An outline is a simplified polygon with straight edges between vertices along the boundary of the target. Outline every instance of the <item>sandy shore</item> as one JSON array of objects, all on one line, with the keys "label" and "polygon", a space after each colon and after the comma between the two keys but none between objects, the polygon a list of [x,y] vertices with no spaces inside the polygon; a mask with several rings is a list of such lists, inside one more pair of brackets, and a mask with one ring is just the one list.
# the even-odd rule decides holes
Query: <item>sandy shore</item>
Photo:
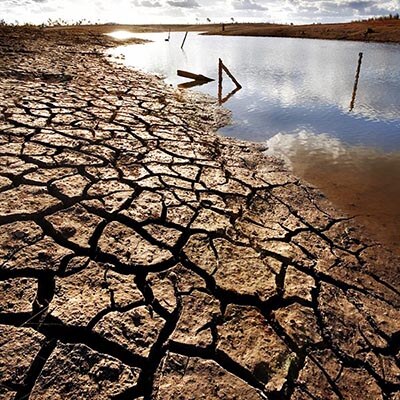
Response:
[{"label": "sandy shore", "polygon": [[384,21],[370,21],[346,23],[328,24],[292,25],[258,24],[243,24],[225,26],[224,32],[220,26],[209,30],[209,34],[240,36],[257,36],[286,37],[316,39],[335,40],[342,40],[395,43],[400,43],[400,20],[386,20]]},{"label": "sandy shore", "polygon": [[247,23],[187,25],[101,25],[86,27],[61,27],[47,28],[51,30],[62,30],[69,29],[73,31],[87,32],[89,28],[94,32],[101,33],[109,33],[116,30],[124,30],[134,32],[155,32],[180,31],[201,32],[212,35],[245,36],[284,37],[333,40],[345,40],[390,43],[400,43],[400,20],[391,19],[393,20],[373,21],[367,21],[346,23],[326,24],[292,25],[257,23],[245,24]]},{"label": "sandy shore", "polygon": [[258,146],[218,136],[215,132],[226,116],[211,99],[177,91],[154,77],[111,64],[102,56],[105,49],[116,44],[110,39],[92,32],[4,28],[0,29],[0,397],[4,399],[275,399],[400,399],[400,295],[399,260],[381,246],[366,238],[350,217],[335,209],[320,193],[287,172],[278,159],[265,157]]}]

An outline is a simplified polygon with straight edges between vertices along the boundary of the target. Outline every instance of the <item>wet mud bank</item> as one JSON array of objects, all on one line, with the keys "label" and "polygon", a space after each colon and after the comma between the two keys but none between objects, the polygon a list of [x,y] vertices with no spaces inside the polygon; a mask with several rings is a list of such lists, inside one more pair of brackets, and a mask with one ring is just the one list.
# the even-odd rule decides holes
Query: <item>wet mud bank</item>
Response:
[{"label": "wet mud bank", "polygon": [[211,100],[176,91],[157,78],[109,64],[101,54],[113,42],[101,36],[64,31],[0,29],[0,398],[11,399],[83,398],[88,399],[344,399],[353,397],[398,400],[400,396],[400,299],[399,260],[385,248],[363,236],[350,217],[336,210],[319,192],[288,173],[279,160],[264,156],[260,147],[218,136],[215,132],[224,117]]}]

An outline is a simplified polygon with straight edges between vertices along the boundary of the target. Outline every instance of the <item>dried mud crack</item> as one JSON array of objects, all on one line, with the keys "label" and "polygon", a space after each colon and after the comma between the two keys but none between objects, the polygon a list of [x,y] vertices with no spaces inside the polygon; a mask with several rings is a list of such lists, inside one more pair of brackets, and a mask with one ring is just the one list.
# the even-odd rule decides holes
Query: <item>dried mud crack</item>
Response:
[{"label": "dried mud crack", "polygon": [[364,236],[351,218],[335,210],[319,192],[287,173],[279,161],[264,156],[257,146],[219,137],[214,131],[221,122],[221,113],[212,100],[175,91],[156,78],[109,64],[101,53],[114,42],[98,35],[38,29],[0,28],[0,398],[5,399],[271,399],[369,399],[400,400],[400,287],[398,258]]}]

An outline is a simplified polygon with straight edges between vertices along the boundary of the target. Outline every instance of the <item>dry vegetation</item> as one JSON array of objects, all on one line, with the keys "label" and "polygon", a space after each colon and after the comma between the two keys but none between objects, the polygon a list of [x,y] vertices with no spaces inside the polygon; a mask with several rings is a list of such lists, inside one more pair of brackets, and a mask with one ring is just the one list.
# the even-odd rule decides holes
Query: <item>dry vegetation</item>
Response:
[{"label": "dry vegetation", "polygon": [[[318,39],[384,42],[400,43],[400,23],[399,14],[373,18],[368,20],[356,21],[346,23],[324,24],[317,23],[306,25],[259,23],[230,23],[226,24],[218,23],[185,25],[181,24],[135,25],[105,24],[93,24],[88,21],[80,21],[72,25],[62,20],[51,20],[37,28],[49,30],[72,30],[76,33],[84,33],[91,32],[95,34],[112,32],[116,30],[123,30],[140,33],[153,32],[179,31],[202,32],[211,35],[244,36],[288,37]],[[7,25],[4,20],[0,20],[0,26]]]},{"label": "dry vegetation", "polygon": [[245,36],[295,37],[300,38],[326,39],[335,40],[346,40],[384,42],[400,43],[400,20],[396,19],[384,19],[380,20],[361,21],[348,23],[328,24],[295,25],[261,24],[241,24],[237,23],[227,24],[185,25],[109,25],[58,27],[45,28],[48,29],[73,29],[77,31],[86,31],[89,29],[99,33],[106,33],[118,30],[126,30],[134,32],[159,32],[171,30],[174,31],[182,31],[205,32],[212,35]]},{"label": "dry vegetation", "polygon": [[259,24],[240,24],[226,25],[224,33],[221,28],[209,31],[208,34],[216,34],[246,36],[262,36],[285,37],[293,37],[323,39],[386,42],[400,42],[400,20],[391,19],[393,20],[386,20],[366,21],[336,24],[289,25]]}]

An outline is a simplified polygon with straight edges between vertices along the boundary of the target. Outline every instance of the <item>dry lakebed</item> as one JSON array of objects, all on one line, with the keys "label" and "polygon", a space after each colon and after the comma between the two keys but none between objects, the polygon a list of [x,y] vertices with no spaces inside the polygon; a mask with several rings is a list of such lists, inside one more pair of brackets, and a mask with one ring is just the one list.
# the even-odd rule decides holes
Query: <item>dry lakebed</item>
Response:
[{"label": "dry lakebed", "polygon": [[183,399],[400,400],[400,296],[399,259],[383,246],[370,239],[350,216],[336,209],[319,191],[288,172],[280,160],[263,155],[263,147],[220,136],[215,132],[229,117],[211,98],[171,88],[158,78],[110,63],[102,54],[116,43],[109,37],[87,31],[2,27],[0,31],[0,399],[72,399]]}]

